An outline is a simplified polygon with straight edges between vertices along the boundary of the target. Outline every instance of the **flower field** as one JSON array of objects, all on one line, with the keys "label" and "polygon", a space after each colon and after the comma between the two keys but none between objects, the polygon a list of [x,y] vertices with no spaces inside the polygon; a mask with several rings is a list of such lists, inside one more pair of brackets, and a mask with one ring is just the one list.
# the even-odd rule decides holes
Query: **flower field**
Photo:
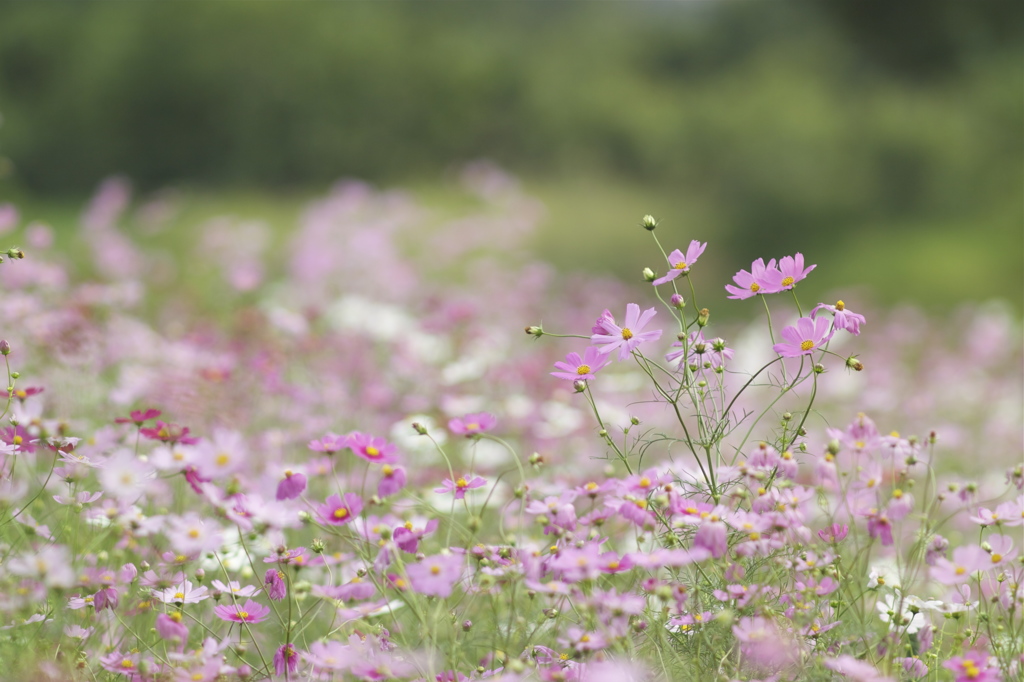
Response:
[{"label": "flower field", "polygon": [[[851,300],[807,300],[817,265],[809,254],[766,253],[725,282],[705,275],[701,262],[717,245],[699,234],[677,241],[668,217],[646,216],[623,228],[651,245],[643,290],[604,278],[559,274],[525,248],[540,209],[511,179],[489,166],[474,166],[462,178],[479,203],[471,214],[428,225],[426,208],[402,195],[344,182],[308,205],[292,235],[228,217],[196,226],[193,235],[166,235],[168,203],[133,204],[126,184],[108,180],[85,208],[73,236],[0,206],[0,227],[11,246],[0,269],[6,315],[0,347],[9,377],[0,450],[0,659],[9,680],[176,681],[253,680],[857,680],[1018,680],[1024,678],[1024,519],[1020,320],[999,306],[963,307],[938,320],[911,308],[872,311]],[[146,244],[160,235],[177,241],[176,256]]]}]

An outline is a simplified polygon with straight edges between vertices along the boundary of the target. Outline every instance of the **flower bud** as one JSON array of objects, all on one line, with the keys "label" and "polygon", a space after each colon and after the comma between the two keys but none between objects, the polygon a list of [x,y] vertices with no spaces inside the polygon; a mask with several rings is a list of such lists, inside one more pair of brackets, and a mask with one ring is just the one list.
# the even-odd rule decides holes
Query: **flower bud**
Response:
[{"label": "flower bud", "polygon": [[464,632],[468,632],[472,629],[473,623],[469,620],[465,620],[462,624],[462,629]]},{"label": "flower bud", "polygon": [[710,315],[710,309],[704,308],[699,311],[697,322],[699,327],[705,327],[708,323]]},{"label": "flower bud", "polygon": [[642,270],[642,277],[644,281],[649,282],[653,282],[656,277],[654,272],[651,268],[647,267]]},{"label": "flower bud", "polygon": [[813,368],[813,372],[816,374],[820,374],[825,373],[826,369],[823,364],[818,363],[816,364],[815,364]]},{"label": "flower bud", "polygon": [[12,349],[10,343],[5,339],[0,340],[0,354],[5,356],[10,354]]},{"label": "flower bud", "polygon": [[864,369],[863,363],[855,356],[850,356],[846,361],[846,366],[858,372]]},{"label": "flower bud", "polygon": [[25,253],[20,248],[13,247],[8,249],[6,253],[7,256],[12,259],[22,259],[25,257]]},{"label": "flower bud", "polygon": [[526,334],[533,336],[540,338],[544,333],[543,327],[536,325],[525,327]]},{"label": "flower bud", "polygon": [[418,435],[427,435],[427,429],[421,424],[417,422],[413,422],[411,426],[415,430]]},{"label": "flower bud", "polygon": [[649,231],[653,231],[657,226],[657,221],[653,216],[648,214],[644,216],[641,221],[641,226],[645,229]]},{"label": "flower bud", "polygon": [[670,304],[677,309],[681,309],[685,308],[685,301],[683,297],[679,294],[673,294],[670,299]]},{"label": "flower bud", "polygon": [[572,384],[574,389],[576,393],[581,393],[585,391],[587,385],[585,380],[581,379],[575,379]]}]

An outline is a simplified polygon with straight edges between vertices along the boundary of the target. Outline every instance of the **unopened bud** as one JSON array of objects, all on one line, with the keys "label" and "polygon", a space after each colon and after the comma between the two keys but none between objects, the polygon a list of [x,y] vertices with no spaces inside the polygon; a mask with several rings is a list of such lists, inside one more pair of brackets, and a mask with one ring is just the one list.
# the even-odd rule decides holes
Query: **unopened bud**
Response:
[{"label": "unopened bud", "polygon": [[7,256],[12,259],[22,259],[25,257],[25,253],[21,249],[11,247],[13,248],[8,249],[6,253]]},{"label": "unopened bud", "polygon": [[677,309],[681,309],[685,308],[685,301],[683,297],[679,294],[673,294],[670,299],[670,304]]},{"label": "unopened bud", "polygon": [[419,435],[427,435],[427,429],[421,424],[417,422],[413,422],[411,425],[415,432]]},{"label": "unopened bud", "polygon": [[534,452],[529,458],[529,463],[534,466],[542,464],[544,460],[542,455],[536,452]]},{"label": "unopened bud", "polygon": [[821,374],[825,372],[826,370],[823,364],[818,363],[814,365],[813,370],[815,374]]},{"label": "unopened bud", "polygon": [[697,322],[699,327],[705,327],[708,323],[710,315],[710,309],[704,308],[699,311]]},{"label": "unopened bud", "polygon": [[321,538],[314,538],[311,542],[310,547],[311,551],[316,554],[322,554],[325,550],[325,541]]},{"label": "unopened bud", "polygon": [[525,327],[525,333],[532,336],[539,337],[538,338],[544,334],[544,331],[542,327],[537,325],[533,325]]},{"label": "unopened bud", "polygon": [[650,267],[642,269],[642,277],[644,281],[649,282],[653,282],[656,277],[654,272]]},{"label": "unopened bud", "polygon": [[585,391],[587,386],[586,381],[582,379],[575,379],[572,384],[574,389],[576,393],[581,393]]},{"label": "unopened bud", "polygon": [[10,343],[5,339],[0,340],[0,354],[5,356],[10,354],[12,349]]},{"label": "unopened bud", "polygon": [[863,370],[864,366],[862,362],[855,356],[850,356],[846,361],[846,366],[858,372]]},{"label": "unopened bud", "polygon": [[787,422],[791,420],[793,416],[791,412],[784,412],[782,416],[782,420]]},{"label": "unopened bud", "polygon": [[641,226],[649,231],[653,231],[657,226],[657,222],[655,218],[651,215],[644,215],[641,221]]},{"label": "unopened bud", "polygon": [[630,423],[635,426],[640,424],[640,420],[636,417],[631,415],[630,419]]},{"label": "unopened bud", "polygon": [[464,632],[469,632],[472,628],[473,624],[471,620],[465,620],[462,624],[462,628]]}]

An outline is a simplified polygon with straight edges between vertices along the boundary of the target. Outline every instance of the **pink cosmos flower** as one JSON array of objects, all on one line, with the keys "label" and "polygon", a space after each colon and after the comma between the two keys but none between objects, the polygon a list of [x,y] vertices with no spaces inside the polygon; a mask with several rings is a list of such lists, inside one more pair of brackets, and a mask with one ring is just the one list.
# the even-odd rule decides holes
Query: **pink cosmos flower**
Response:
[{"label": "pink cosmos flower", "polygon": [[358,456],[368,461],[380,463],[394,463],[398,461],[397,446],[390,444],[384,439],[353,431],[348,437],[348,447]]},{"label": "pink cosmos flower", "polygon": [[350,522],[359,515],[363,507],[362,499],[356,493],[345,493],[343,502],[341,495],[335,494],[328,497],[323,505],[317,506],[317,512],[321,520],[328,525],[343,525]]},{"label": "pink cosmos flower", "polygon": [[395,494],[401,490],[406,484],[407,480],[407,475],[404,467],[393,466],[389,464],[385,464],[381,469],[382,477],[378,485],[378,496],[384,498]]},{"label": "pink cosmos flower", "polygon": [[983,651],[971,651],[967,655],[952,658],[943,663],[943,667],[952,670],[955,675],[955,682],[999,682],[1002,678],[998,667],[989,665],[989,656]]},{"label": "pink cosmos flower", "polygon": [[957,585],[967,582],[976,571],[983,570],[992,566],[990,555],[977,545],[968,545],[954,548],[952,560],[938,558],[931,570],[932,577],[937,581],[946,585]]},{"label": "pink cosmos flower", "polygon": [[158,634],[164,639],[183,647],[188,640],[189,631],[187,627],[180,622],[181,614],[176,612],[171,616],[162,613],[157,615],[155,626]]},{"label": "pink cosmos flower", "polygon": [[467,490],[478,488],[486,484],[486,480],[481,477],[477,476],[469,480],[465,477],[460,477],[453,482],[451,479],[445,479],[441,487],[433,489],[438,493],[446,493],[454,491],[455,499],[464,499]]},{"label": "pink cosmos flower", "polygon": [[297,498],[306,489],[307,483],[306,475],[288,470],[284,472],[284,478],[279,482],[276,493],[276,500],[289,500]]},{"label": "pink cosmos flower", "polygon": [[445,598],[451,594],[454,585],[461,576],[464,564],[464,558],[460,555],[440,555],[430,556],[417,563],[411,564],[406,567],[406,572],[414,590],[424,595]]},{"label": "pink cosmos flower", "polygon": [[[811,265],[804,269],[804,257],[800,252],[793,256],[787,256],[780,259],[778,266],[778,272],[781,277],[778,281],[779,290],[785,290],[792,289],[796,283],[804,279],[817,265]],[[774,274],[770,276],[774,279]]]},{"label": "pink cosmos flower", "polygon": [[616,326],[613,321],[604,321],[603,325],[606,333],[596,333],[591,336],[591,343],[599,347],[601,353],[608,354],[617,349],[619,353],[619,360],[626,360],[632,351],[638,347],[642,342],[655,340],[661,337],[662,329],[643,332],[644,328],[657,313],[654,307],[648,309],[641,314],[639,306],[632,302],[628,306],[623,327]]},{"label": "pink cosmos flower", "polygon": [[737,272],[733,279],[737,286],[725,285],[726,290],[731,294],[728,298],[736,300],[746,299],[759,294],[776,293],[779,289],[770,282],[781,278],[781,274],[777,279],[772,277],[772,273],[778,273],[775,258],[766,265],[761,257],[752,263],[750,272],[743,270]]},{"label": "pink cosmos flower", "polygon": [[893,678],[885,676],[881,673],[869,662],[860,660],[850,655],[841,655],[834,659],[826,659],[823,664],[831,670],[835,671],[856,682],[893,682]]},{"label": "pink cosmos flower", "polygon": [[265,620],[270,612],[269,608],[249,599],[242,605],[237,605],[227,604],[214,607],[214,613],[223,620],[232,622],[259,623]]},{"label": "pink cosmos flower", "polygon": [[696,263],[699,257],[706,248],[706,243],[701,243],[696,240],[691,241],[685,254],[677,249],[672,251],[668,258],[670,269],[666,275],[653,281],[653,286],[659,286],[675,279],[681,275],[688,274],[690,267]]},{"label": "pink cosmos flower", "polygon": [[834,318],[833,328],[845,330],[854,335],[859,335],[860,325],[866,323],[866,318],[862,315],[858,314],[845,308],[845,304],[841,299],[834,305],[829,305],[822,303],[818,304],[811,312],[811,317],[815,319],[820,311],[826,310],[832,313]]},{"label": "pink cosmos flower", "polygon": [[773,350],[783,357],[798,357],[804,355],[809,355],[827,342],[831,337],[829,320],[823,318],[815,319],[804,317],[799,319],[795,325],[786,327],[782,330],[781,335],[784,341],[773,346]]},{"label": "pink cosmos flower", "polygon": [[278,601],[287,596],[287,584],[285,580],[285,574],[277,569],[270,568],[266,571],[265,575],[264,584],[270,599]]},{"label": "pink cosmos flower", "polygon": [[468,414],[461,418],[453,418],[448,423],[448,427],[453,433],[470,437],[487,431],[493,428],[496,424],[496,419],[494,415],[486,412]]},{"label": "pink cosmos flower", "polygon": [[288,643],[281,646],[275,653],[273,660],[276,675],[281,676],[285,675],[286,671],[291,674],[295,674],[297,670],[299,661],[299,656],[293,644]]},{"label": "pink cosmos flower", "polygon": [[134,410],[130,412],[130,417],[128,418],[120,417],[115,419],[115,423],[133,423],[138,426],[141,426],[144,422],[155,419],[162,414],[160,410],[152,409],[145,410]]},{"label": "pink cosmos flower", "polygon": [[310,449],[317,452],[323,452],[328,454],[332,454],[341,450],[348,446],[348,436],[340,435],[329,431],[326,435],[317,440],[310,441],[307,446]]},{"label": "pink cosmos flower", "polygon": [[559,371],[549,373],[553,376],[570,381],[594,379],[596,373],[610,362],[610,356],[601,352],[596,346],[590,346],[585,350],[582,358],[578,353],[572,352],[567,355],[564,362],[554,362],[555,366]]}]

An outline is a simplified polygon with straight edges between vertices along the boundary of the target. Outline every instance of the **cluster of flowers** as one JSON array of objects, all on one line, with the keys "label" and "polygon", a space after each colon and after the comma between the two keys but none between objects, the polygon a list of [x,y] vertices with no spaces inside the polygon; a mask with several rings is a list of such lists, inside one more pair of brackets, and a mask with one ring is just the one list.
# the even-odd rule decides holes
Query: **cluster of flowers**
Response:
[{"label": "cluster of flowers", "polygon": [[[377,255],[396,299],[416,288],[388,241],[376,239],[410,213],[398,200],[395,214],[368,209],[366,189],[347,187],[309,211],[309,246],[290,277],[312,310],[300,316],[267,296],[262,314],[276,334],[241,319],[239,336],[222,351],[209,331],[168,340],[109,310],[137,295],[130,285],[146,268],[133,269],[121,282],[66,292],[55,268],[21,276],[22,335],[0,352],[17,360],[39,338],[38,376],[46,376],[48,387],[20,387],[21,374],[8,367],[10,426],[0,432],[0,544],[3,550],[0,652],[27,679],[226,680],[433,680],[910,679],[999,680],[1021,675],[1024,595],[1018,531],[1024,523],[1024,470],[1018,465],[1001,482],[958,482],[942,469],[939,438],[884,434],[863,414],[841,430],[818,423],[815,413],[829,400],[829,386],[869,375],[856,357],[834,352],[867,323],[843,304],[817,306],[804,318],[798,299],[792,323],[736,344],[709,333],[710,312],[697,306],[691,275],[706,243],[665,254],[668,274],[649,278],[670,322],[655,329],[658,308],[629,303],[620,323],[601,303],[623,291],[594,286],[595,298],[565,306],[567,325],[590,333],[560,335],[532,325],[530,335],[587,341],[553,366],[536,346],[504,365],[487,354],[503,343],[477,322],[492,306],[431,301],[433,315],[420,320],[367,299],[341,298],[310,286],[340,218],[371,221],[372,230],[351,236]],[[798,254],[736,276],[750,296],[791,290],[812,271]],[[80,368],[91,363],[113,370],[113,385],[73,419],[53,419],[53,393],[104,381]],[[111,227],[125,190],[112,184],[87,213],[87,233],[124,253],[134,247]],[[480,193],[503,203],[524,201],[500,174],[479,168],[470,179]],[[506,309],[525,315],[536,283],[521,276]],[[259,289],[256,267],[247,276],[225,273],[243,295]],[[62,642],[55,650],[22,657],[38,636]],[[107,305],[110,327],[93,327],[87,310]],[[54,299],[77,299],[70,311],[46,300],[48,286]],[[636,374],[647,381],[634,389],[620,387]]]}]

